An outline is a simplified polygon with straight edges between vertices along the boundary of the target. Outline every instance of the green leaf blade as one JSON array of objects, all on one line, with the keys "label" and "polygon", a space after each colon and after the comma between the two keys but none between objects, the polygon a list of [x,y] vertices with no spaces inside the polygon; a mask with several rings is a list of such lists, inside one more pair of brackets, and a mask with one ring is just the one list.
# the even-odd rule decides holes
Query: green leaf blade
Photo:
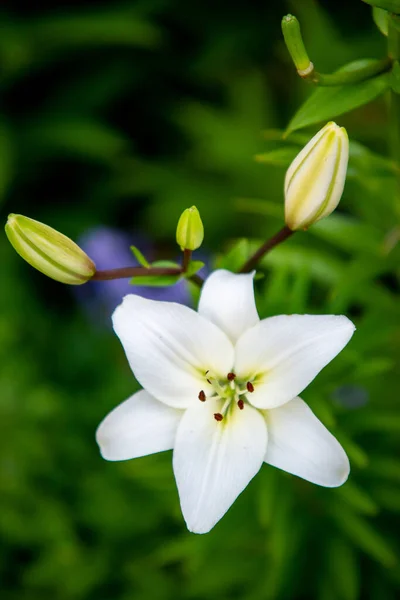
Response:
[{"label": "green leaf blade", "polygon": [[[391,80],[390,73],[385,73],[381,75],[356,84],[350,84],[332,87],[318,87],[306,100],[291,120],[286,131],[286,135],[299,129],[321,122],[330,120],[370,102],[374,100],[388,90],[391,84]],[[351,62],[346,69],[351,71]]]}]

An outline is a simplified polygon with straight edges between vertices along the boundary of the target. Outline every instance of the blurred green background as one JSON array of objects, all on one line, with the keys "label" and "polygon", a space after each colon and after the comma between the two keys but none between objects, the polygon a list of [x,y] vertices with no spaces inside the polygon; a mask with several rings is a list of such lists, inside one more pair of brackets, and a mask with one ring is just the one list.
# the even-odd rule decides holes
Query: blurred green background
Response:
[{"label": "blurred green background", "polygon": [[[187,532],[180,512],[169,452],[124,463],[107,463],[101,459],[93,436],[104,414],[138,388],[107,317],[96,309],[102,293],[97,287],[88,299],[34,271],[15,254],[4,234],[0,240],[2,275],[0,290],[0,576],[2,600],[90,600],[173,599],[320,600],[393,599],[400,598],[399,541],[400,521],[400,334],[398,208],[395,197],[396,167],[389,157],[387,97],[338,118],[354,142],[345,192],[338,213],[273,251],[264,263],[265,277],[256,283],[260,316],[291,312],[346,313],[359,328],[349,346],[301,395],[346,448],[353,468],[349,481],[337,490],[323,489],[265,465],[214,531],[201,537]],[[204,251],[213,262],[240,237],[262,240],[282,226],[282,180],[291,155],[319,128],[301,130],[284,144],[275,130],[283,128],[313,89],[297,77],[281,37],[280,20],[289,10],[299,17],[311,57],[321,71],[330,72],[352,59],[384,56],[387,42],[373,24],[369,7],[360,1],[227,2],[164,0],[36,3],[30,7],[16,0],[2,2],[0,21],[1,112],[0,121],[0,192],[3,223],[9,212],[21,213],[47,223],[76,240],[96,226],[113,226],[133,237],[142,234],[158,258],[176,258],[175,227],[181,210],[196,203],[206,228]],[[240,242],[228,256],[231,266],[244,247]],[[270,151],[268,162],[258,163],[253,156]]]}]

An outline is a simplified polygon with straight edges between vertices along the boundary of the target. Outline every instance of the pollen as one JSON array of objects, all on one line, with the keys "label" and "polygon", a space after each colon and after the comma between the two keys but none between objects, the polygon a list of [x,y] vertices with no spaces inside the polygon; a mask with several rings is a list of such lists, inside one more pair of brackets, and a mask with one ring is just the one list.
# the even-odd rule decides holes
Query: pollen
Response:
[{"label": "pollen", "polygon": [[239,399],[237,403],[238,406],[240,410],[243,410],[244,406],[244,401],[241,399]]},{"label": "pollen", "polygon": [[252,383],[251,382],[247,382],[246,387],[248,392],[252,393],[253,391],[254,393],[254,387]]},{"label": "pollen", "polygon": [[202,390],[201,390],[198,395],[199,400],[203,402],[206,400],[206,396],[204,391]]},{"label": "pollen", "polygon": [[220,413],[214,413],[214,417],[217,422],[218,420],[218,422],[223,420],[223,415]]},{"label": "pollen", "polygon": [[227,375],[227,377],[228,381],[232,381],[236,378],[236,374],[232,372],[229,372]]}]

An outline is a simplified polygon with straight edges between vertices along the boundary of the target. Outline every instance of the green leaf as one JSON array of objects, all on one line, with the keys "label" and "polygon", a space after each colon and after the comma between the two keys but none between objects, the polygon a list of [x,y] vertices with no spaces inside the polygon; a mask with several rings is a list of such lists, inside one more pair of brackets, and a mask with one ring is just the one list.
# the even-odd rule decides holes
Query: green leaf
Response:
[{"label": "green leaf", "polygon": [[354,435],[354,433],[377,432],[385,434],[390,433],[400,434],[400,415],[398,411],[367,410],[365,409],[362,419],[356,414],[351,414],[347,415],[346,422],[347,431]]},{"label": "green leaf", "polygon": [[337,496],[337,502],[345,502],[356,511],[362,514],[369,515],[376,515],[379,511],[379,507],[369,495],[361,488],[349,481],[345,485],[334,490],[332,496]]},{"label": "green leaf", "polygon": [[357,600],[359,596],[360,580],[359,563],[356,549],[341,536],[335,536],[327,540],[327,567],[328,581],[323,573],[325,582],[330,584],[333,591],[333,597],[336,600]]},{"label": "green leaf", "polygon": [[331,509],[331,513],[337,525],[355,545],[362,549],[366,553],[386,567],[393,567],[396,563],[396,557],[391,547],[383,536],[372,526],[365,519],[358,516],[349,510],[341,503],[336,503]]},{"label": "green leaf", "polygon": [[201,261],[191,261],[185,274],[184,273],[184,277],[188,278],[195,274],[201,269],[205,266],[205,263]]},{"label": "green leaf", "polygon": [[397,94],[399,94],[400,92],[400,65],[398,61],[394,61],[391,74],[391,87],[393,91]]},{"label": "green leaf", "polygon": [[87,160],[106,162],[112,161],[126,152],[128,148],[128,143],[121,133],[102,123],[97,121],[72,117],[56,121],[52,119],[36,123],[26,133],[26,143],[32,144],[36,138],[40,140],[39,151],[53,155],[57,153],[83,157]]},{"label": "green leaf", "polygon": [[379,255],[381,251],[382,236],[379,231],[373,226],[348,216],[337,213],[330,215],[329,219],[323,219],[311,227],[309,231],[314,235],[342,250],[352,253],[362,253]]},{"label": "green leaf", "polygon": [[[390,87],[391,81],[390,73],[385,73],[378,76],[356,84],[348,84],[340,86],[330,87],[319,87],[311,94],[299,109],[290,122],[286,131],[286,135],[295,130],[315,124],[323,121],[327,121],[359,107],[372,101],[384,93]],[[337,71],[340,72],[350,71],[365,65],[367,61],[356,61]]]},{"label": "green leaf", "polygon": [[27,30],[27,34],[32,36],[34,43],[40,40],[40,45],[49,48],[68,47],[118,45],[148,47],[153,47],[159,44],[161,39],[159,30],[132,10],[128,8],[120,11],[111,10],[81,11],[77,13],[54,15],[38,20]]},{"label": "green leaf", "polygon": [[294,280],[289,295],[289,301],[288,312],[294,314],[301,314],[307,312],[308,300],[312,294],[311,289],[312,284],[310,274],[310,269],[308,265],[303,265],[294,276]]},{"label": "green leaf", "polygon": [[222,256],[218,261],[218,268],[225,269],[235,272],[237,272],[240,268],[250,256],[250,247],[248,239],[240,239],[233,245],[226,255]]},{"label": "green leaf", "polygon": [[[176,275],[153,275],[133,277],[130,281],[130,285],[140,286],[161,287],[165,287],[173,285],[177,283],[181,277],[181,273]],[[152,267],[180,268],[180,265],[171,261],[161,260],[152,263],[151,266]]]},{"label": "green leaf", "polygon": [[383,508],[392,512],[399,513],[400,511],[400,490],[397,485],[396,487],[385,485],[381,485],[374,490],[374,495],[376,499]]},{"label": "green leaf", "polygon": [[398,483],[400,483],[400,463],[397,458],[395,458],[392,456],[376,456],[371,458],[368,472],[376,477],[384,479],[388,479]]},{"label": "green leaf", "polygon": [[265,153],[259,154],[255,156],[255,162],[287,168],[299,152],[299,148],[296,146],[286,146],[288,147],[278,148]]},{"label": "green leaf", "polygon": [[150,264],[141,252],[136,246],[132,245],[130,248],[135,257],[139,263],[141,265],[144,267],[149,268]]},{"label": "green leaf", "polygon": [[376,25],[380,31],[383,35],[388,36],[389,22],[389,16],[387,11],[378,7],[374,6],[372,10],[373,15],[373,19]]}]

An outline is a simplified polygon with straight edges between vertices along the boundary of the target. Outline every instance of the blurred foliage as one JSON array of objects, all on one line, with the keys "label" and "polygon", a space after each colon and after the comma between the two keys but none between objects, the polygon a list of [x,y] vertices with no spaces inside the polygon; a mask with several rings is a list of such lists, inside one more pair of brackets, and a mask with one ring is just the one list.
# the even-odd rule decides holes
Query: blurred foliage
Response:
[{"label": "blurred foliage", "polygon": [[[1,238],[0,343],[0,576],[3,600],[155,599],[354,600],[363,598],[391,600],[400,597],[399,545],[400,515],[400,396],[399,209],[394,198],[399,167],[389,158],[387,102],[383,96],[363,107],[350,102],[338,123],[347,127],[352,144],[348,179],[339,212],[271,252],[263,263],[265,276],[257,281],[257,300],[261,316],[290,312],[346,313],[359,328],[348,348],[307,389],[303,397],[344,446],[353,465],[349,482],[337,490],[322,489],[266,465],[211,534],[199,537],[186,532],[179,508],[169,452],[117,465],[100,459],[93,432],[104,415],[136,388],[119,343],[106,324],[90,321],[69,289],[32,271]],[[215,263],[235,268],[257,243],[281,227],[284,170],[303,143],[316,131],[317,125],[281,138],[302,103],[316,92],[296,76],[280,35],[280,19],[287,11],[295,11],[302,22],[306,44],[319,69],[329,72],[357,59],[384,57],[386,40],[374,25],[369,7],[362,2],[336,3],[332,1],[211,3],[168,0],[125,2],[36,4],[30,9],[18,1],[2,3],[0,49],[2,105],[0,119],[0,191],[3,222],[8,212],[27,214],[76,239],[90,227],[106,224],[144,233],[157,244],[159,259],[175,259],[174,228],[183,208],[196,204],[204,220],[208,253],[218,255]]]}]

